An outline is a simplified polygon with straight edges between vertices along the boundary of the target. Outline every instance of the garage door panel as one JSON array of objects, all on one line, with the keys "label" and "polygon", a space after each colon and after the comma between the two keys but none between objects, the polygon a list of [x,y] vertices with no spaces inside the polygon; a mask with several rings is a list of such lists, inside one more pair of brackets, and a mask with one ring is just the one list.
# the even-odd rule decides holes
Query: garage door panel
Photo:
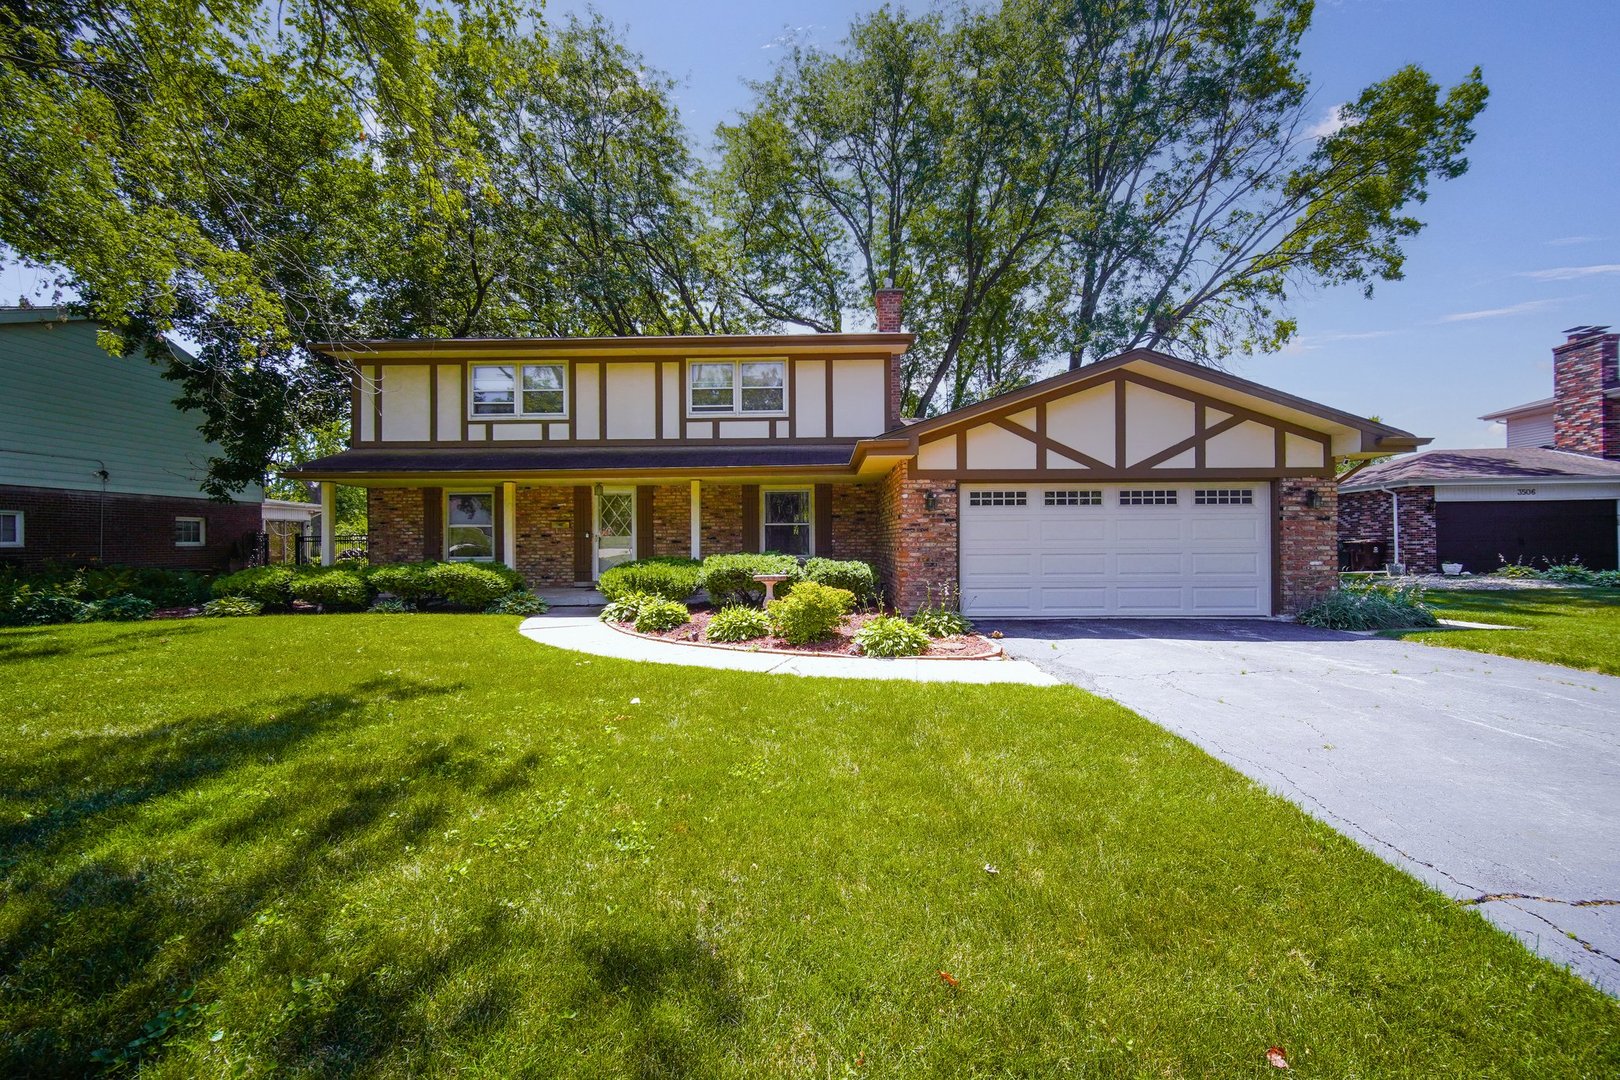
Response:
[{"label": "garage door panel", "polygon": [[961,503],[962,606],[969,615],[1062,617],[1203,615],[1208,616],[1264,615],[1270,612],[1270,560],[1269,487],[1264,483],[1223,482],[1220,487],[1250,490],[1254,502],[1197,505],[1194,484],[1156,484],[1155,490],[1175,490],[1175,503],[1120,505],[1120,486],[1101,485],[1101,501],[1086,505],[1045,505],[1044,487],[1011,484],[985,485],[999,492],[1026,492],[1023,506],[1007,496],[972,498],[965,494]]}]

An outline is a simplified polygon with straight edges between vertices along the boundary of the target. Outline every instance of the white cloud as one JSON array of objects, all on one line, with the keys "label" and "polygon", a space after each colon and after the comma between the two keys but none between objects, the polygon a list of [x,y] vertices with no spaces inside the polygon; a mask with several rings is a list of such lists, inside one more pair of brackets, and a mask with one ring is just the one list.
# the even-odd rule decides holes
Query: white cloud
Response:
[{"label": "white cloud", "polygon": [[1550,239],[1543,242],[1545,246],[1573,246],[1592,242],[1599,238],[1585,235],[1575,235]]},{"label": "white cloud", "polygon": [[1345,113],[1346,104],[1342,103],[1331,107],[1318,122],[1305,131],[1308,138],[1320,139],[1338,132],[1353,122]]},{"label": "white cloud", "polygon": [[759,47],[762,51],[777,48],[790,48],[810,39],[817,28],[817,24],[807,24],[799,26],[785,26],[783,32]]},{"label": "white cloud", "polygon": [[1537,311],[1547,307],[1567,302],[1562,298],[1527,301],[1503,307],[1447,314],[1438,320],[1442,323],[1451,323],[1512,316]]},{"label": "white cloud", "polygon": [[1328,331],[1299,335],[1289,341],[1282,351],[1284,355],[1300,355],[1306,352],[1320,349],[1325,346],[1340,343],[1380,339],[1396,335],[1396,330],[1372,330],[1370,331]]},{"label": "white cloud", "polygon": [[1516,276],[1542,281],[1565,281],[1600,275],[1620,274],[1620,264],[1598,264],[1585,266],[1558,267],[1520,273]]}]

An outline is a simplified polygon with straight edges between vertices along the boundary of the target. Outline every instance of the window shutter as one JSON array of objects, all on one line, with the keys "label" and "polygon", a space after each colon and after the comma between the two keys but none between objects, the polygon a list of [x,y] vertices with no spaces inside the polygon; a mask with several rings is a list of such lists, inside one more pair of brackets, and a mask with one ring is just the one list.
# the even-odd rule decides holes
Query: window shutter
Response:
[{"label": "window shutter", "polygon": [[742,552],[747,553],[759,553],[761,549],[761,498],[759,485],[743,485],[741,497],[742,501]]},{"label": "window shutter", "polygon": [[441,487],[422,488],[423,510],[422,557],[426,560],[438,560],[443,558],[443,547],[445,526],[443,513],[444,509],[444,492]]},{"label": "window shutter", "polygon": [[493,544],[493,558],[495,563],[504,563],[504,538],[503,487],[498,484],[493,487],[491,506],[493,526],[492,534]]},{"label": "window shutter", "polygon": [[587,485],[574,486],[573,534],[574,538],[574,577],[576,582],[586,583],[592,581],[592,553],[591,532],[594,527],[592,489]]},{"label": "window shutter", "polygon": [[833,551],[833,535],[832,514],[833,484],[816,484],[813,491],[813,522],[811,551],[814,555],[830,557]]},{"label": "window shutter", "polygon": [[635,504],[636,559],[651,558],[654,554],[654,487],[650,485],[641,485],[636,488]]}]

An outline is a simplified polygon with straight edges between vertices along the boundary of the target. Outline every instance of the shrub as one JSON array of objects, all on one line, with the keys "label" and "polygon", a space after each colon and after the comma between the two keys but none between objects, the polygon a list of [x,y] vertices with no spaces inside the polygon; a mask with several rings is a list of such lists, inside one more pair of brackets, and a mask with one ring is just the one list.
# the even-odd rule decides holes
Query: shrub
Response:
[{"label": "shrub", "polygon": [[948,590],[937,601],[930,590],[928,601],[912,616],[910,621],[932,638],[937,638],[970,633],[973,628],[971,621],[952,606]]},{"label": "shrub", "polygon": [[368,567],[364,574],[375,590],[409,602],[414,602],[432,598],[434,594],[430,571],[439,564],[435,562],[418,562],[377,565]]},{"label": "shrub", "polygon": [[416,609],[415,605],[408,601],[391,596],[378,599],[374,601],[368,611],[375,614],[399,614],[414,613]]},{"label": "shrub", "polygon": [[931,635],[913,622],[894,616],[878,616],[859,628],[854,635],[854,641],[864,654],[876,657],[895,657],[920,655],[928,650]]},{"label": "shrub", "polygon": [[263,606],[259,601],[239,596],[229,596],[210,601],[203,605],[202,614],[206,617],[233,617],[252,616],[262,614]]},{"label": "shrub", "polygon": [[149,618],[156,606],[152,601],[130,594],[121,594],[95,601],[90,604],[86,619],[94,621],[139,621]]},{"label": "shrub", "polygon": [[706,628],[706,640],[718,642],[738,642],[764,637],[770,632],[770,621],[766,613],[757,609],[733,604],[714,613]]},{"label": "shrub", "polygon": [[733,554],[710,556],[703,562],[699,580],[700,586],[715,604],[743,604],[759,608],[765,594],[764,585],[752,579],[754,574],[788,574],[790,582],[798,580],[801,575],[799,564],[794,557],[780,554]]},{"label": "shrub", "polygon": [[1602,587],[1611,588],[1620,587],[1620,570],[1593,571],[1592,578],[1592,584]]},{"label": "shrub", "polygon": [[1423,602],[1423,593],[1420,587],[1380,584],[1357,584],[1343,586],[1299,615],[1297,621],[1303,625],[1340,630],[1364,630],[1402,628],[1437,625],[1438,620],[1431,609]]},{"label": "shrub", "polygon": [[607,604],[599,615],[600,620],[623,623],[633,623],[642,606],[659,598],[641,593],[629,593]]},{"label": "shrub", "polygon": [[346,569],[325,569],[301,574],[292,579],[291,593],[294,598],[318,605],[324,611],[354,611],[364,609],[372,599],[372,588],[360,574]]},{"label": "shrub", "polygon": [[90,606],[65,593],[48,591],[31,594],[21,605],[16,614],[17,621],[23,625],[41,625],[87,621],[91,610]]},{"label": "shrub", "polygon": [[656,557],[623,564],[611,568],[601,574],[597,587],[605,598],[612,601],[632,592],[653,595],[683,603],[697,591],[701,564],[697,560],[675,557]]},{"label": "shrub", "polygon": [[843,616],[854,608],[855,595],[847,590],[833,588],[814,582],[800,582],[786,598],[773,601],[769,606],[769,616],[775,632],[789,643],[799,645],[828,639],[834,635]]},{"label": "shrub", "polygon": [[156,607],[173,607],[188,606],[208,599],[210,575],[190,571],[112,566],[98,566],[84,569],[80,574],[83,599],[102,600],[115,596],[129,595],[151,602]]},{"label": "shrub", "polygon": [[1578,563],[1551,565],[1538,576],[1543,580],[1558,583],[1588,585],[1594,583],[1594,572]]},{"label": "shrub", "polygon": [[522,578],[505,565],[462,562],[437,563],[426,572],[432,594],[454,606],[481,611],[507,593],[523,587]]},{"label": "shrub", "polygon": [[682,603],[658,597],[651,597],[641,604],[634,621],[634,629],[643,633],[657,632],[672,629],[688,622],[690,617],[687,607]]},{"label": "shrub", "polygon": [[526,590],[514,590],[498,598],[484,609],[486,614],[528,616],[544,614],[549,606],[543,599]]},{"label": "shrub", "polygon": [[270,565],[249,568],[217,578],[210,588],[215,598],[241,597],[258,601],[265,609],[289,608],[292,598],[292,583],[298,575],[292,566]]},{"label": "shrub", "polygon": [[1492,573],[1496,576],[1511,578],[1536,578],[1540,574],[1532,567],[1524,564],[1503,562],[1505,563]]},{"label": "shrub", "polygon": [[878,587],[876,572],[869,564],[856,560],[839,560],[817,557],[808,560],[803,567],[803,579],[832,587],[850,591],[862,602],[869,601],[877,597]]}]

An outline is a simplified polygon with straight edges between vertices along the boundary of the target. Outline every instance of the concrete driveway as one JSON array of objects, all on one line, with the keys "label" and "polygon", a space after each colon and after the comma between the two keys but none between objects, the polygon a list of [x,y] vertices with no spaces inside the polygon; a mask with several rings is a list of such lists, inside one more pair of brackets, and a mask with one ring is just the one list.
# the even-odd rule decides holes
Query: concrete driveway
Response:
[{"label": "concrete driveway", "polygon": [[1331,632],[1260,620],[983,621],[982,629],[1002,629],[1006,650],[1077,686],[1114,699],[1194,743],[1452,897],[1477,902],[1482,913],[1543,955],[1571,967],[1609,993],[1620,995],[1620,678],[1450,649]]}]

